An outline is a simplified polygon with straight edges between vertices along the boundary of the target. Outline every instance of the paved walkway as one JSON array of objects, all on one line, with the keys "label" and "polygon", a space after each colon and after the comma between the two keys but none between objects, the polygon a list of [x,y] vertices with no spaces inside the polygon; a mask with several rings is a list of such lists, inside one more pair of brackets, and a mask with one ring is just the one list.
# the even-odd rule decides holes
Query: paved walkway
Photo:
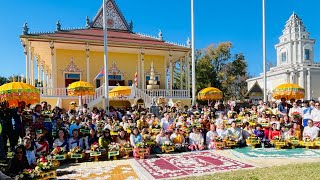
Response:
[{"label": "paved walkway", "polygon": [[267,167],[301,163],[320,162],[320,150],[309,150],[301,149],[297,150],[253,149],[236,149],[232,150],[218,150],[191,152],[176,154],[166,154],[154,156],[150,158],[141,160],[132,159],[94,162],[77,163],[66,166],[61,166],[58,170],[58,179],[101,179],[115,180],[126,179],[130,180],[137,179],[147,180],[158,179],[168,179],[192,176],[200,176],[213,173],[243,169]]}]

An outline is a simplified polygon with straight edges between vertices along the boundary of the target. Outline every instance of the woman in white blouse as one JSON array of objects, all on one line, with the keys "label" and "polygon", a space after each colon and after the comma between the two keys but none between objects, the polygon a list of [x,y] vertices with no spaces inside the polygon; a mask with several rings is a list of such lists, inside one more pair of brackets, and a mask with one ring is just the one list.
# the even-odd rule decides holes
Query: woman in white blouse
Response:
[{"label": "woman in white blouse", "polygon": [[194,150],[203,150],[205,148],[204,144],[204,140],[203,136],[200,132],[200,129],[199,129],[195,127],[194,126],[192,134],[191,132],[189,136],[189,145],[190,143],[189,149],[193,151]]},{"label": "woman in white blouse", "polygon": [[302,110],[299,106],[298,108],[296,101],[295,103],[294,101],[292,105],[294,106],[291,108],[290,107],[289,113],[289,117],[291,118],[294,116],[292,115],[294,112],[298,112],[301,116],[302,114]]},{"label": "woman in white blouse", "polygon": [[53,148],[55,148],[59,147],[65,152],[69,151],[68,150],[68,144],[65,132],[63,129],[60,129],[58,132],[58,138],[56,139],[55,140],[53,144]]},{"label": "woman in white blouse", "polygon": [[305,127],[303,131],[303,140],[311,139],[309,140],[314,141],[318,136],[319,132],[319,128],[313,125],[313,120],[309,119],[308,122],[308,126]]}]

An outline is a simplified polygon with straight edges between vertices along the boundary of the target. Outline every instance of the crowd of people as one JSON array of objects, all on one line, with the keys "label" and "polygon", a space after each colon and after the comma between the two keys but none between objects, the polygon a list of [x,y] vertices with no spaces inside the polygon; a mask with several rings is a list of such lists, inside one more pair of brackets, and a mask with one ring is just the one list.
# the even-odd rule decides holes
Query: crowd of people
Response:
[{"label": "crowd of people", "polygon": [[[148,109],[134,106],[126,109],[118,109],[110,107],[107,115],[105,109],[97,108],[89,109],[85,103],[81,108],[72,107],[68,110],[57,107],[52,108],[45,101],[33,107],[20,102],[18,108],[10,108],[8,103],[1,104],[0,115],[0,160],[6,160],[8,151],[15,153],[9,161],[5,174],[12,176],[16,175],[24,169],[36,166],[36,159],[45,154],[49,154],[53,148],[59,147],[66,152],[77,146],[85,150],[90,148],[92,144],[97,143],[101,148],[108,149],[108,145],[114,142],[120,145],[129,144],[134,148],[140,143],[151,141],[150,149],[151,153],[162,153],[161,146],[168,142],[175,144],[175,152],[180,152],[210,149],[215,149],[215,141],[226,139],[234,141],[237,147],[247,146],[246,139],[253,136],[258,138],[264,147],[273,147],[270,141],[276,138],[287,140],[293,137],[297,139],[311,142],[318,140],[320,123],[320,109],[319,102],[312,101],[298,101],[282,99],[280,103],[260,101],[258,105],[251,105],[244,107],[223,104],[221,101],[214,106],[207,106],[195,105],[190,108],[186,107],[181,108],[165,106],[159,108],[159,115],[152,114]],[[132,152],[135,157],[137,152]],[[152,131],[156,128],[160,131]]]}]

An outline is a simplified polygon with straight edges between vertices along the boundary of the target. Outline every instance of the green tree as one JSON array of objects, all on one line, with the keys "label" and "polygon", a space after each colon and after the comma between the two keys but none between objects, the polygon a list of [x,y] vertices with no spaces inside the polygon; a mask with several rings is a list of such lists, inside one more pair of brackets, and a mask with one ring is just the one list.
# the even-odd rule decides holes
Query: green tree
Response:
[{"label": "green tree", "polygon": [[224,99],[243,99],[246,93],[247,89],[247,85],[246,81],[247,77],[247,66],[244,55],[240,53],[233,56],[231,55],[232,43],[230,42],[223,42],[216,46],[212,45],[201,51],[201,54],[196,62],[196,86],[198,91],[208,86],[215,87],[223,91],[224,95]]},{"label": "green tree", "polygon": [[2,76],[0,76],[0,85],[2,85],[8,82],[9,82],[7,78]]}]

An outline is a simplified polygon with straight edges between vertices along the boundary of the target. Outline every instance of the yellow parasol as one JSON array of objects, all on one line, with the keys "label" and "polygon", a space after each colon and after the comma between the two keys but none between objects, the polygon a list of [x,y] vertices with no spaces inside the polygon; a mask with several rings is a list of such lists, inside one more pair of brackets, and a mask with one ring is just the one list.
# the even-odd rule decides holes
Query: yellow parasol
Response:
[{"label": "yellow parasol", "polygon": [[82,81],[78,81],[73,83],[68,86],[67,91],[69,96],[81,96],[90,95],[94,95],[95,93],[93,85],[90,84],[90,83]]},{"label": "yellow parasol", "polygon": [[278,99],[285,98],[286,100],[295,99],[303,99],[305,95],[305,90],[301,87],[299,85],[295,84],[285,83],[287,84],[282,84],[276,87],[273,91],[273,97],[274,99]]},{"label": "yellow parasol", "polygon": [[109,98],[121,97],[130,96],[131,94],[131,87],[127,86],[118,86],[116,87],[109,92]]},{"label": "yellow parasol", "polygon": [[201,100],[218,100],[222,99],[223,95],[222,91],[219,90],[219,89],[212,87],[208,87],[203,89],[198,93],[198,99]]},{"label": "yellow parasol", "polygon": [[19,102],[25,102],[26,104],[30,104],[39,103],[40,101],[40,90],[35,87],[29,84],[28,84],[21,82],[11,82],[0,86],[0,101],[3,102],[7,101],[8,102],[10,107],[17,107]]}]

